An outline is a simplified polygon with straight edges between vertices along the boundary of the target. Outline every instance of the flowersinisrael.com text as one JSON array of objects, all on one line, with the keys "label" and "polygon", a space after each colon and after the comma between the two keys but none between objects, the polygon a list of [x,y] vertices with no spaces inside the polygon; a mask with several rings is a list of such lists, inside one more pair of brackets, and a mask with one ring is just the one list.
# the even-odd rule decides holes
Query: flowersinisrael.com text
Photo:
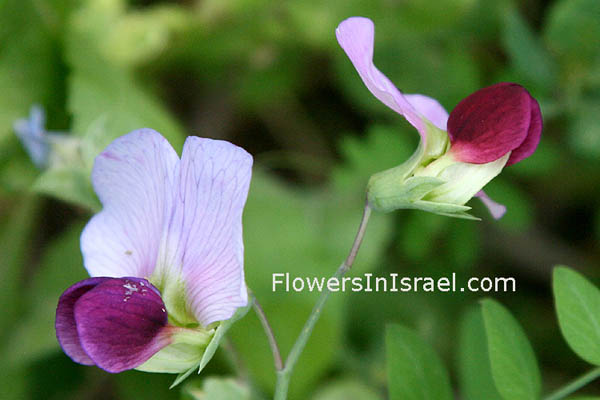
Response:
[{"label": "flowersinisrael.com text", "polygon": [[306,291],[310,292],[328,290],[332,292],[430,292],[516,292],[516,280],[512,277],[470,277],[464,286],[457,284],[456,272],[448,276],[435,278],[429,277],[401,277],[396,273],[391,273],[386,276],[374,276],[370,273],[366,273],[360,276],[339,278],[335,277],[308,277],[292,276],[288,273],[272,273],[272,290],[288,292],[292,291],[299,292]]}]

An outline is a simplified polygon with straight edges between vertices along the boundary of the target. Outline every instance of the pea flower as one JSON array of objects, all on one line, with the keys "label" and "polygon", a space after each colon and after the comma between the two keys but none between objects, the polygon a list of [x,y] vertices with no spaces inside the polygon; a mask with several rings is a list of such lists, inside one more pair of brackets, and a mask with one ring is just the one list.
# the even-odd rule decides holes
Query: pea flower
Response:
[{"label": "pea flower", "polygon": [[244,150],[228,142],[195,137],[186,138],[181,160],[165,138],[151,129],[139,129],[115,140],[96,158],[92,173],[93,186],[104,208],[91,219],[81,235],[81,247],[85,266],[92,277],[77,283],[66,290],[59,299],[55,324],[58,341],[66,354],[78,363],[97,366],[112,373],[134,368],[145,371],[174,373],[187,370],[199,361],[219,322],[229,320],[236,310],[248,303],[243,266],[242,213],[247,196],[251,175],[252,157]]},{"label": "pea flower", "polygon": [[466,212],[471,208],[464,204],[474,196],[479,196],[495,218],[500,218],[505,211],[505,207],[491,200],[481,189],[505,167],[518,162],[531,155],[538,146],[542,129],[542,117],[538,102],[519,84],[503,82],[481,89],[461,101],[450,114],[434,99],[420,94],[403,94],[373,65],[374,25],[370,19],[359,17],[352,17],[342,22],[335,31],[338,41],[371,93],[384,104],[404,117],[420,133],[420,144],[409,160],[398,166],[371,176],[368,186],[368,200],[373,208],[383,211],[390,211],[402,208],[413,208],[454,217],[475,219]]},{"label": "pea flower", "polygon": [[30,109],[30,113],[29,118],[24,118],[16,120],[13,125],[13,129],[36,167],[40,169],[44,169],[50,166],[60,166],[75,160],[79,165],[81,162],[80,148],[80,143],[78,139],[60,132],[50,132],[45,129],[46,116],[44,110],[40,105],[34,104]]}]

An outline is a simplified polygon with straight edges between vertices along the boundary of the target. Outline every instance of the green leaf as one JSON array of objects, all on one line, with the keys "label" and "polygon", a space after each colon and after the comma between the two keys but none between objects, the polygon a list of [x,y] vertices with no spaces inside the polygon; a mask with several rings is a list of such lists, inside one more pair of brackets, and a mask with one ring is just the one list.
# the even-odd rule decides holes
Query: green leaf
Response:
[{"label": "green leaf", "polygon": [[374,125],[368,128],[366,138],[358,138],[347,134],[340,140],[339,147],[344,159],[344,163],[334,167],[332,174],[332,180],[336,189],[341,191],[346,190],[354,190],[363,192],[371,175],[391,168],[400,165],[410,158],[417,145],[416,140],[410,140],[412,134],[406,129],[400,129],[396,126]]},{"label": "green leaf", "polygon": [[600,97],[590,97],[580,102],[575,110],[569,116],[569,129],[570,134],[568,138],[569,143],[573,149],[578,154],[585,156],[595,161],[600,155],[600,127],[597,122],[597,117],[600,112]]},{"label": "green leaf", "polygon": [[[112,25],[121,12],[119,3],[88,2],[74,14],[70,25],[66,49],[68,62],[72,70],[69,88],[69,97],[68,108],[73,115],[73,130],[76,135],[85,136],[91,128],[98,126],[98,120],[102,121],[103,136],[100,141],[106,145],[116,138],[136,129],[147,127],[157,130],[166,138],[176,150],[181,150],[184,136],[183,130],[155,96],[139,85],[128,70],[121,68],[107,60],[98,45],[98,39],[112,30]],[[91,164],[90,160],[84,160],[87,164]]]},{"label": "green leaf", "polygon": [[492,299],[486,299],[481,302],[492,373],[497,390],[505,400],[539,400],[541,389],[541,376],[533,350],[525,334],[517,321],[504,306]]},{"label": "green leaf", "polygon": [[576,397],[569,397],[568,400],[600,400],[600,397],[596,396],[580,396]]},{"label": "green leaf", "polygon": [[231,378],[222,378],[210,377],[205,379],[201,388],[195,383],[189,384],[185,386],[183,391],[184,399],[197,400],[250,400],[251,398],[250,389]]},{"label": "green leaf", "polygon": [[63,167],[50,169],[43,172],[34,183],[32,189],[37,192],[48,195],[67,202],[78,205],[91,211],[96,212],[100,210],[101,206],[92,188],[89,171],[80,167]]},{"label": "green leaf", "polygon": [[76,282],[86,278],[87,274],[83,264],[79,244],[79,239],[83,226],[78,224],[71,227],[63,234],[48,245],[44,252],[39,268],[33,276],[25,293],[25,297],[28,301],[27,311],[13,328],[8,342],[6,358],[16,367],[37,359],[59,349],[54,330],[55,311],[58,300],[63,291]]},{"label": "green leaf", "polygon": [[0,20],[3,21],[0,31],[0,90],[0,143],[4,142],[9,135],[13,134],[13,124],[16,119],[26,117],[33,102],[44,104],[57,94],[53,92],[56,79],[60,75],[55,62],[55,45],[53,35],[44,14],[39,12],[36,2],[25,0],[5,0],[0,5]]},{"label": "green leaf", "polygon": [[600,36],[600,2],[593,0],[561,0],[553,3],[552,7],[548,15],[547,24],[545,28],[545,38],[550,48],[568,64],[574,67],[586,66],[590,63],[598,62],[600,54],[600,48],[597,43]]},{"label": "green leaf", "polygon": [[386,350],[388,381],[390,400],[441,400],[453,398],[448,374],[441,361],[432,349],[418,336],[413,331],[396,324],[387,326],[386,333]]},{"label": "green leaf", "polygon": [[501,400],[502,398],[496,389],[492,375],[489,355],[483,316],[479,308],[470,308],[464,315],[461,322],[460,331],[458,352],[459,360],[459,371],[462,393],[466,400]]},{"label": "green leaf", "polygon": [[3,215],[0,234],[0,277],[0,302],[3,306],[0,315],[0,336],[3,340],[12,328],[14,320],[17,316],[24,299],[19,293],[23,288],[22,282],[24,266],[26,262],[30,260],[30,249],[29,244],[32,238],[34,230],[37,225],[37,219],[40,207],[40,199],[31,195],[17,200],[20,203],[15,205],[8,214],[6,221]]},{"label": "green leaf", "polygon": [[220,323],[215,333],[206,348],[198,365],[191,368],[187,371],[180,374],[177,377],[170,387],[172,389],[183,381],[197,369],[197,374],[200,374],[207,364],[212,359],[222,340],[224,339],[225,335],[232,325],[246,315],[252,306],[252,302],[250,300],[248,305],[238,309],[230,319]]},{"label": "green leaf", "polygon": [[502,37],[504,45],[510,57],[515,70],[525,79],[533,84],[537,87],[547,91],[552,88],[555,81],[555,66],[552,59],[547,51],[539,41],[518,11],[513,7],[509,7],[506,12],[503,19],[503,32]]},{"label": "green leaf", "polygon": [[523,191],[503,177],[499,177],[485,186],[485,191],[491,198],[507,207],[507,213],[496,223],[512,231],[523,232],[527,230],[533,223],[533,218],[535,214],[533,207],[527,193]]},{"label": "green leaf", "polygon": [[345,400],[349,399],[356,400],[377,400],[381,399],[381,396],[377,394],[374,390],[366,386],[365,384],[355,380],[346,379],[331,383],[311,397],[314,400]]},{"label": "green leaf", "polygon": [[561,332],[572,350],[581,358],[594,365],[600,365],[600,290],[580,274],[567,267],[561,266],[555,268],[553,276],[553,288],[557,314]]}]

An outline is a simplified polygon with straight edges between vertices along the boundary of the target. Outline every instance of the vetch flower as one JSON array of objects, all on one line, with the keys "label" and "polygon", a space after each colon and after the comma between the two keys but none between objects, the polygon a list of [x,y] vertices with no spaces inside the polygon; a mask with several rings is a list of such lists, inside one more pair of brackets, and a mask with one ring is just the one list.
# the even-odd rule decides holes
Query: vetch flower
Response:
[{"label": "vetch flower", "polygon": [[75,161],[78,165],[82,163],[80,151],[80,139],[70,136],[60,132],[54,132],[46,131],[45,127],[46,117],[43,108],[36,104],[31,107],[29,118],[16,120],[13,125],[13,129],[26,150],[35,166],[40,169],[44,169],[50,166],[58,166]]},{"label": "vetch flower", "polygon": [[342,22],[335,31],[339,43],[350,59],[365,84],[372,94],[391,109],[402,115],[416,128],[420,135],[420,144],[411,158],[400,166],[372,175],[368,185],[368,200],[373,208],[383,211],[390,211],[402,208],[414,208],[459,218],[475,218],[465,212],[471,208],[464,204],[474,196],[480,197],[495,218],[501,217],[505,210],[504,206],[493,202],[481,189],[506,166],[519,162],[533,153],[539,144],[542,128],[542,118],[538,102],[520,85],[504,82],[479,90],[461,101],[450,114],[435,100],[420,94],[403,94],[373,65],[374,27],[372,21],[361,17],[352,17]]},{"label": "vetch flower", "polygon": [[251,177],[252,157],[244,150],[228,142],[194,137],[186,138],[181,160],[167,141],[158,133],[149,129],[141,129],[116,139],[96,159],[92,173],[92,182],[104,209],[92,218],[81,235],[81,246],[85,266],[92,277],[77,283],[66,290],[59,300],[56,317],[56,331],[58,340],[66,354],[81,364],[98,366],[112,373],[133,368],[155,372],[183,372],[197,364],[220,323],[230,319],[236,310],[248,304],[243,267],[242,216]]}]

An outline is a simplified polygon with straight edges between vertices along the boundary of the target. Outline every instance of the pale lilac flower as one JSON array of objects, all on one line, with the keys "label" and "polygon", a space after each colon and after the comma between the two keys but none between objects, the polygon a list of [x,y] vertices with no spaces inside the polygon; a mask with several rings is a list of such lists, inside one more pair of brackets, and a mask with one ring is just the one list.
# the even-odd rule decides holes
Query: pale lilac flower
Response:
[{"label": "pale lilac flower", "polygon": [[[95,364],[111,373],[133,368],[152,371],[181,372],[198,360],[217,323],[231,318],[235,311],[248,303],[243,266],[242,215],[251,176],[252,157],[241,148],[224,141],[190,137],[185,142],[181,159],[161,134],[149,129],[141,129],[116,139],[96,159],[92,174],[93,185],[104,209],[92,218],[82,233],[81,244],[85,267],[92,277],[76,284],[65,291],[58,304],[56,323],[57,337],[63,349],[74,361],[89,365]],[[166,367],[164,360],[174,355],[190,357],[184,361],[170,360]],[[191,348],[199,353],[194,355],[184,354]],[[185,342],[192,347],[171,347]]]},{"label": "pale lilac flower", "polygon": [[35,166],[42,170],[47,168],[68,165],[74,165],[81,166],[83,162],[81,158],[81,139],[67,134],[63,132],[47,131],[45,127],[46,119],[44,109],[39,105],[35,104],[31,107],[29,118],[16,120],[13,125],[13,129]]},{"label": "pale lilac flower", "polygon": [[37,105],[31,106],[29,118],[25,119],[18,119],[14,124],[13,128],[18,138],[19,138],[34,164],[41,169],[46,167],[48,162],[49,145],[45,128],[45,113],[41,106]]},{"label": "pale lilac flower", "polygon": [[416,153],[405,163],[393,169],[374,175],[369,184],[369,201],[374,208],[386,211],[401,208],[416,208],[444,215],[468,218],[466,202],[474,196],[480,197],[495,218],[502,217],[506,208],[492,201],[481,189],[507,165],[511,165],[531,155],[538,146],[542,129],[542,117],[538,103],[522,86],[512,83],[500,83],[477,91],[460,102],[450,114],[435,100],[420,94],[403,94],[373,65],[374,25],[368,18],[353,17],[341,22],[336,31],[337,40],[350,59],[369,91],[383,103],[406,118],[419,132],[421,141]]}]

